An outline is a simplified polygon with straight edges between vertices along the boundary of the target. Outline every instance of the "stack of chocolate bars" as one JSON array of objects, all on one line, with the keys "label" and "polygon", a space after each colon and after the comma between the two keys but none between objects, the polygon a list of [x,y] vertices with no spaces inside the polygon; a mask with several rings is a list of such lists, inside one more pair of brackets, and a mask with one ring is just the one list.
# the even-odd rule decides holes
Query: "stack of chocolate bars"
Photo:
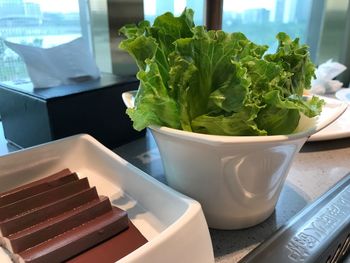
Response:
[{"label": "stack of chocolate bars", "polygon": [[[76,173],[72,173],[68,168],[44,178],[0,194],[0,245],[9,251],[14,262],[38,263],[43,262],[61,262],[69,260],[73,262],[93,262],[93,256],[89,250],[99,251],[100,255],[96,255],[100,262],[114,262],[142,245],[147,241],[129,220],[126,212],[112,205],[108,197],[98,195],[96,188],[90,186],[87,178],[80,179]],[[112,251],[105,250],[112,245],[107,242],[118,242],[118,247],[113,247]],[[124,243],[128,243],[126,249],[122,247]],[[118,237],[121,232],[126,238]],[[84,257],[84,253],[90,254]]]}]

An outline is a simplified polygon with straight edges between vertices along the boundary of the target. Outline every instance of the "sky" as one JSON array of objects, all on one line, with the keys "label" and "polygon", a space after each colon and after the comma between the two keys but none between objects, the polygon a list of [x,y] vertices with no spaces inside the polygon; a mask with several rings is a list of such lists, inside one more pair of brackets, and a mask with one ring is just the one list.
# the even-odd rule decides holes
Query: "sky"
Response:
[{"label": "sky", "polygon": [[61,12],[65,13],[74,12],[79,12],[79,4],[78,0],[29,0],[24,2],[32,2],[39,3],[42,11],[47,12]]},{"label": "sky", "polygon": [[[266,0],[262,1],[250,0],[234,0],[236,1],[229,0],[225,0],[224,3],[224,11],[242,12],[248,9],[257,8],[264,8],[270,10],[270,12],[274,12],[275,8],[275,0]],[[27,0],[27,2],[35,2],[40,4],[42,11],[47,12],[79,12],[79,7],[78,0]],[[165,0],[145,0],[144,3],[145,13],[149,15],[155,15],[156,11],[156,2]],[[186,5],[186,0],[174,0],[173,9],[172,11],[176,14],[181,13]]]},{"label": "sky", "polygon": [[262,1],[250,0],[236,0],[234,1],[230,0],[225,0],[224,3],[223,7],[225,11],[243,12],[244,11],[248,9],[255,9],[264,8],[271,11],[275,9],[275,0],[266,0]]},{"label": "sky", "polygon": [[[264,8],[271,11],[272,12],[274,12],[275,8],[275,0],[266,0],[262,1],[252,0],[225,0],[224,3],[224,7],[223,5],[225,11],[242,12],[248,9]],[[156,13],[156,2],[159,1],[165,1],[163,0],[144,0],[144,5],[145,13],[149,15],[155,15]],[[186,5],[186,0],[174,0],[173,8],[174,14],[181,13]]]}]

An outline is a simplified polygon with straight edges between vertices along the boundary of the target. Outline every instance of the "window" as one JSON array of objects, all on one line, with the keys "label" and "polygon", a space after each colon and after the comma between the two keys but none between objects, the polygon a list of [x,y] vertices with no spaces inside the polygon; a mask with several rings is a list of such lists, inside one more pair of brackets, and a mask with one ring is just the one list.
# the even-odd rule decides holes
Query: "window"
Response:
[{"label": "window", "polygon": [[62,0],[58,1],[52,0],[0,0],[0,35],[1,39],[0,44],[0,81],[23,81],[27,76],[25,65],[21,58],[4,44],[3,39],[12,42],[46,48],[52,47],[64,43],[68,42],[83,35],[85,28],[81,28],[81,21],[79,0]]},{"label": "window", "polygon": [[347,0],[327,0],[324,7],[325,8],[323,21],[322,32],[320,39],[318,62],[323,62],[331,58],[338,61],[343,62],[344,51],[348,50],[348,40],[346,40],[346,34],[349,34],[348,29],[350,28],[346,28],[347,21],[350,17],[350,14],[348,9],[349,1]]},{"label": "window", "polygon": [[[170,11],[178,16],[186,6],[195,10],[194,20],[197,25],[205,24],[209,20],[218,24],[215,28],[220,27],[222,15],[222,29],[229,32],[240,31],[246,34],[248,38],[257,43],[270,45],[270,52],[277,46],[275,35],[281,31],[287,32],[292,38],[299,37],[301,42],[309,45],[313,61],[318,65],[332,58],[350,67],[350,52],[348,52],[350,17],[348,10],[349,1],[345,0],[214,0],[207,1],[199,0],[99,0],[0,0],[0,39],[37,46],[48,47],[67,42],[81,36],[85,36],[95,56],[97,64],[102,71],[125,75],[134,74],[138,69],[129,57],[118,49],[118,45],[121,39],[117,31],[127,23],[136,23],[144,19],[148,20],[152,23],[157,15]],[[0,81],[13,80],[20,80],[27,77],[25,66],[21,59],[0,41]]]},{"label": "window", "polygon": [[202,25],[204,22],[204,1],[196,0],[172,0],[168,1],[160,0],[144,0],[144,18],[152,23],[154,22],[155,17],[162,14],[166,12],[172,12],[176,16],[180,15],[186,7],[195,10],[194,21],[196,25]]},{"label": "window", "polygon": [[277,45],[275,37],[277,33],[283,31],[290,35],[292,38],[299,37],[301,42],[305,43],[307,39],[308,24],[310,19],[312,0],[295,0],[291,1],[281,0],[267,0],[263,1],[245,0],[234,0],[236,1],[225,0],[223,6],[223,19],[222,26],[223,30],[228,32],[239,31],[245,33],[248,38],[254,42],[260,44],[265,44],[269,46],[271,50],[275,50]]},{"label": "window", "polygon": [[[262,44],[267,44],[270,48],[269,52],[273,52],[277,45],[275,38],[276,34],[281,31],[288,33],[293,38],[300,37],[300,42],[309,45],[312,60],[316,64],[320,64],[330,59],[340,62],[350,67],[350,52],[348,51],[350,24],[349,1],[345,0],[265,0],[261,1],[247,0],[223,0],[222,29],[229,32],[238,31],[245,33],[248,38],[257,43]],[[345,72],[339,77],[346,86],[349,82],[349,73]]]},{"label": "window", "polygon": [[194,22],[199,25],[204,23],[205,19],[204,18],[204,0],[135,0],[131,1],[123,0],[113,0],[108,2],[109,24],[110,33],[111,51],[113,72],[120,75],[134,75],[138,70],[134,62],[127,53],[118,49],[118,46],[122,38],[118,33],[119,29],[126,24],[131,23],[137,23],[143,20],[147,20],[153,23],[156,16],[158,16],[166,12],[171,12],[178,16],[183,11],[185,7],[191,8],[195,10]]}]

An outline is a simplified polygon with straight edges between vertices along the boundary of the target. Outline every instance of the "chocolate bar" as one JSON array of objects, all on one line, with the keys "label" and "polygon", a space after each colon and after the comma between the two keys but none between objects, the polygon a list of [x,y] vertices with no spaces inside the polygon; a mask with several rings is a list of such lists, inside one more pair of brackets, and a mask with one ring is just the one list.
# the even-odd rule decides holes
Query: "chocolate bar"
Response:
[{"label": "chocolate bar", "polygon": [[0,236],[7,236],[14,233],[22,230],[26,228],[39,223],[49,218],[54,217],[62,213],[64,213],[94,199],[99,198],[95,187],[85,189],[73,195],[68,196],[64,198],[40,207],[31,210],[24,214],[18,215],[0,222]]},{"label": "chocolate bar", "polygon": [[[0,194],[0,245],[9,250],[13,261],[23,263],[60,262],[68,260],[86,260],[86,253],[96,252],[104,257],[108,257],[108,262],[114,262],[142,245],[147,241],[129,220],[125,211],[112,206],[108,198],[97,194],[96,188],[90,186],[87,178],[79,179],[77,175],[66,169],[47,177]],[[89,258],[99,259],[90,255]],[[103,250],[108,248],[108,252]]]},{"label": "chocolate bar", "polygon": [[29,197],[25,198],[13,203],[0,207],[0,221],[26,212],[37,207],[45,205],[75,193],[82,190],[90,188],[87,178],[84,178],[77,181],[69,182],[65,184]]},{"label": "chocolate bar", "polygon": [[71,230],[66,232],[38,245],[14,255],[13,259],[15,263],[47,263],[62,262],[72,257],[72,254],[79,253],[119,233],[127,227],[128,222],[126,212],[114,207],[111,211]]},{"label": "chocolate bar", "polygon": [[69,169],[65,169],[61,171],[44,178],[13,189],[6,192],[0,193],[0,207],[4,206],[22,199],[50,189],[66,183],[71,181],[78,180],[77,174],[73,173]]},{"label": "chocolate bar", "polygon": [[101,197],[74,209],[50,219],[42,222],[31,227],[15,233],[4,239],[6,240],[5,247],[11,252],[15,253],[19,252],[46,241],[71,229],[80,226],[82,222],[87,222],[110,211],[111,209],[111,205],[107,197]]},{"label": "chocolate bar", "polygon": [[82,263],[111,262],[115,262],[132,252],[146,243],[147,243],[147,240],[133,224],[129,219],[129,225],[128,229],[124,230],[119,234],[80,254],[71,259],[66,261],[66,263]]}]

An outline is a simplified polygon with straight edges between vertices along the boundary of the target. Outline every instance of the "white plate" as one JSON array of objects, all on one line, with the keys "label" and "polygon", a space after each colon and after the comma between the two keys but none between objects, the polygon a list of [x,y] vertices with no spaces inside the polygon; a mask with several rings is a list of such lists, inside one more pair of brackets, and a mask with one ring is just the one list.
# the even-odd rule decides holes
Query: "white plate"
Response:
[{"label": "white plate", "polygon": [[309,141],[317,141],[330,140],[344,138],[350,137],[350,108],[347,108],[347,109],[339,119],[335,121],[335,122],[319,132],[311,136],[308,140]]},{"label": "white plate", "polygon": [[350,103],[350,88],[344,88],[342,89],[341,89],[335,93],[336,98],[337,98],[342,101],[344,101]]},{"label": "white plate", "polygon": [[[350,137],[350,107],[348,107],[346,111],[333,123],[324,129],[317,133],[311,136],[308,140],[309,141],[320,141],[338,139]],[[345,88],[347,89],[342,89],[336,92],[335,95],[339,100],[350,103],[350,88]]]},{"label": "white plate", "polygon": [[[207,225],[201,207],[199,203],[173,190],[152,178],[117,155],[102,145],[89,135],[78,135],[20,151],[0,157],[0,192],[43,177],[64,168],[68,168],[78,173],[80,177],[88,177],[91,186],[96,186],[99,194],[108,196],[113,204],[127,211],[130,219],[149,241],[145,244],[118,262],[140,262],[144,263],[163,262],[214,262],[213,250]],[[0,258],[2,263],[7,262],[3,259],[8,257],[0,248]]]}]

